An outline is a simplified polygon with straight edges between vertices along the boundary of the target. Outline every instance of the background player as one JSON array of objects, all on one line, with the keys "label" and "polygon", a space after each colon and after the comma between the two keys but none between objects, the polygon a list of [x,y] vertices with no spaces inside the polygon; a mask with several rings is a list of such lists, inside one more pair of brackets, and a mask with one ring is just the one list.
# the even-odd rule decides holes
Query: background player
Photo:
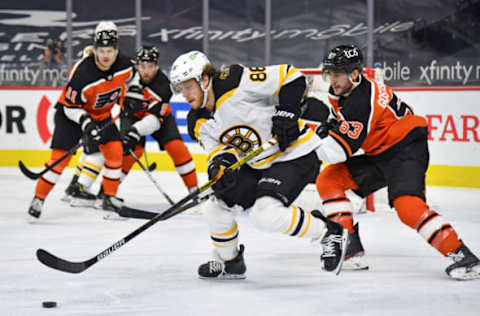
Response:
[{"label": "background player", "polygon": [[[46,164],[51,164],[75,145],[82,138],[85,153],[92,154],[101,151],[96,155],[103,155],[105,159],[105,168],[102,185],[105,189],[105,195],[102,207],[107,210],[114,210],[119,207],[118,201],[113,198],[117,192],[121,170],[122,158],[122,146],[118,129],[112,122],[110,111],[119,98],[123,96],[125,89],[125,82],[132,79],[134,74],[133,65],[127,57],[120,55],[117,46],[118,36],[115,24],[109,21],[103,21],[97,25],[94,37],[94,50],[75,64],[70,72],[68,80],[56,105],[55,122],[55,128],[51,145],[52,151],[51,160]],[[28,211],[30,215],[36,218],[40,217],[44,201],[71,158],[70,156],[40,178],[37,183],[34,197]],[[80,181],[76,186],[75,192],[79,194],[86,193]]]},{"label": "background player", "polygon": [[123,174],[127,175],[135,161],[129,153],[130,150],[134,151],[136,157],[140,158],[144,154],[145,136],[150,134],[158,143],[160,150],[166,150],[173,162],[178,173],[182,179],[189,192],[196,188],[198,184],[195,166],[190,153],[181,138],[176,122],[169,104],[172,94],[168,78],[160,71],[158,66],[159,54],[155,47],[143,46],[136,54],[136,68],[140,76],[141,91],[129,91],[129,95],[136,93],[137,97],[129,97],[125,99],[121,120],[124,150],[122,169]]},{"label": "background player", "polygon": [[[239,65],[232,65],[220,72],[211,65],[207,57],[202,52],[192,51],[178,57],[172,66],[171,77],[172,84],[181,92],[192,108],[187,117],[189,132],[192,138],[197,140],[209,154],[208,173],[210,178],[216,177],[221,171],[223,175],[213,187],[216,196],[204,203],[204,214],[209,227],[215,259],[199,266],[198,273],[201,278],[244,279],[246,268],[243,257],[244,246],[239,244],[239,230],[235,217],[241,209],[251,208],[250,218],[258,229],[292,236],[322,239],[323,251],[321,257],[323,268],[329,271],[339,270],[343,259],[346,234],[341,225],[328,220],[318,212],[305,211],[291,204],[320,167],[313,150],[319,139],[311,129],[299,120],[300,102],[305,90],[305,78],[295,67],[288,65],[249,68]],[[237,171],[224,169],[236,162],[238,158],[254,149],[273,136],[277,137],[279,145],[272,151],[263,153]]]},{"label": "background player", "polygon": [[[363,61],[361,50],[354,46],[341,45],[332,49],[323,61],[323,72],[330,81],[329,99],[335,111],[338,123],[333,125],[328,134],[322,139],[320,147],[316,151],[321,160],[332,163],[322,170],[316,181],[318,191],[323,201],[325,212],[349,230],[353,232],[353,222],[351,216],[352,206],[344,191],[351,189],[363,197],[387,185],[390,205],[394,207],[401,221],[415,230],[443,255],[452,258],[454,263],[447,267],[446,272],[450,277],[457,279],[467,279],[480,278],[480,262],[458,237],[456,232],[446,220],[426,204],[425,191],[425,175],[429,162],[427,121],[422,117],[414,114],[412,108],[395,95],[390,87],[362,75]],[[360,153],[364,155],[353,156]]]}]

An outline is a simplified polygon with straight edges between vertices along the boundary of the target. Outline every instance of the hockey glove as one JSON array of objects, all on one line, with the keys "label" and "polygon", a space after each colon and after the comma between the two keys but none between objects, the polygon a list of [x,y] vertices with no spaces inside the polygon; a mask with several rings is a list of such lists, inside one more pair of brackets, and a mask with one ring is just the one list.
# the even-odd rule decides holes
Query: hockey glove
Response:
[{"label": "hockey glove", "polygon": [[135,113],[144,109],[145,103],[142,88],[136,85],[131,85],[128,89],[125,95],[123,106],[123,116],[129,117],[133,117]]},{"label": "hockey glove", "polygon": [[292,106],[278,105],[272,117],[272,134],[277,137],[277,140],[279,145],[280,151],[285,151],[288,146],[297,139],[300,134],[300,131],[298,125],[298,119],[300,115],[300,108]]},{"label": "hockey glove", "polygon": [[231,170],[227,168],[237,162],[237,158],[235,154],[226,152],[215,155],[209,162],[208,167],[208,173],[209,179],[219,178],[216,183],[212,186],[215,196],[221,198],[224,193],[231,189],[236,185],[238,172],[235,170]]},{"label": "hockey glove", "polygon": [[100,127],[97,121],[92,118],[87,114],[85,114],[80,117],[79,123],[83,132],[82,139],[85,154],[90,154],[98,152],[98,145],[100,144],[101,136],[100,131]]},{"label": "hockey glove", "polygon": [[124,154],[128,154],[130,150],[134,151],[135,147],[139,142],[141,138],[141,136],[136,128],[132,126],[126,133],[122,138],[122,142],[124,150]]},{"label": "hockey glove", "polygon": [[338,125],[338,121],[336,119],[332,118],[331,118],[324,122],[321,123],[316,127],[315,132],[319,137],[323,139],[324,138],[328,136],[330,130],[331,130],[337,126]]}]

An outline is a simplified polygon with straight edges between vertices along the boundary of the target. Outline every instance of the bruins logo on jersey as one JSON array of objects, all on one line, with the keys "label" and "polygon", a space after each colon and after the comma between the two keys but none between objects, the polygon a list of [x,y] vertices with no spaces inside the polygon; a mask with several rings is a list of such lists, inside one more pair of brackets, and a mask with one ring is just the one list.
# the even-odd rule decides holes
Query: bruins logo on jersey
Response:
[{"label": "bruins logo on jersey", "polygon": [[226,145],[232,146],[238,150],[243,154],[247,154],[261,145],[261,139],[260,135],[256,130],[249,126],[245,125],[236,125],[231,127],[222,133],[219,138],[220,142]]}]

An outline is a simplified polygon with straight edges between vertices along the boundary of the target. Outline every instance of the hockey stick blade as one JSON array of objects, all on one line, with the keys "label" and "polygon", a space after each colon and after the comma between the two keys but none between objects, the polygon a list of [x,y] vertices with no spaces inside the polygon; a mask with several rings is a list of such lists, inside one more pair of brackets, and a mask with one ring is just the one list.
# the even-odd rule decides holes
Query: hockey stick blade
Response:
[{"label": "hockey stick blade", "polygon": [[148,168],[149,172],[151,172],[155,170],[157,166],[156,162],[153,162]]},{"label": "hockey stick blade", "polygon": [[33,180],[35,180],[39,178],[43,175],[43,172],[37,173],[35,173],[29,170],[24,164],[21,160],[19,160],[18,165],[22,173],[27,177]]},{"label": "hockey stick blade", "polygon": [[48,267],[70,273],[79,273],[85,270],[90,266],[95,263],[94,258],[84,262],[73,262],[67,261],[56,256],[42,249],[38,249],[36,252],[36,255],[39,261]]}]

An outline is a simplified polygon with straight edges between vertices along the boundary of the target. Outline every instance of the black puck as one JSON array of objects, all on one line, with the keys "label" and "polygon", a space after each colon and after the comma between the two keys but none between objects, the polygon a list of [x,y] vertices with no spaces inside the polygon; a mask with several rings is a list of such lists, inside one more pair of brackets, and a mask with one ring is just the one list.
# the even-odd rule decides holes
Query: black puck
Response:
[{"label": "black puck", "polygon": [[54,301],[46,301],[42,302],[42,307],[45,308],[53,308],[57,307],[57,303]]}]

